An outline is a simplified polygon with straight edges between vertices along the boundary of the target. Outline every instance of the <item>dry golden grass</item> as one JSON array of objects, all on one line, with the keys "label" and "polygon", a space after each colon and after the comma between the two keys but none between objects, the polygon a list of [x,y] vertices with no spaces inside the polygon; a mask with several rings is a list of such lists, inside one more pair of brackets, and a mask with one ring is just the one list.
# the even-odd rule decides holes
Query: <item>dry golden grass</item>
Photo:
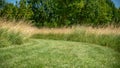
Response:
[{"label": "dry golden grass", "polygon": [[107,34],[105,35],[109,34],[113,34],[120,35],[120,27],[115,28],[115,27],[110,26],[101,28],[94,28],[90,26],[89,27],[81,26],[76,26],[78,27],[74,27],[72,28],[78,31],[86,31],[87,33],[100,34]]},{"label": "dry golden grass", "polygon": [[8,28],[9,30],[18,31],[28,36],[32,36],[31,35],[40,33],[41,34],[46,34],[50,33],[59,34],[64,34],[73,33],[75,31],[79,32],[80,31],[86,31],[88,33],[103,34],[120,34],[120,26],[119,28],[115,28],[111,26],[104,28],[95,28],[88,26],[90,27],[80,26],[74,26],[70,28],[42,28],[38,29],[37,27],[31,26],[33,25],[29,22],[23,21],[17,21],[19,22],[13,21],[4,21],[0,20],[0,28]]},{"label": "dry golden grass", "polygon": [[23,21],[16,21],[18,22],[14,21],[4,21],[0,20],[0,28],[8,28],[10,30],[20,32],[28,36],[30,36],[34,34],[40,33],[41,34],[46,34],[51,33],[60,34],[64,34],[71,33],[73,30],[70,28],[40,28],[40,29],[36,27],[32,26],[33,25],[29,22]]},{"label": "dry golden grass", "polygon": [[66,34],[74,32],[73,31],[73,29],[71,28],[41,28],[40,30],[39,28],[39,33],[46,34],[50,33],[57,34]]},{"label": "dry golden grass", "polygon": [[17,21],[19,22],[13,21],[1,21],[0,19],[0,28],[8,28],[10,30],[20,32],[28,36],[29,36],[37,32],[39,30],[37,28],[32,26],[33,25],[28,22],[24,21]]}]

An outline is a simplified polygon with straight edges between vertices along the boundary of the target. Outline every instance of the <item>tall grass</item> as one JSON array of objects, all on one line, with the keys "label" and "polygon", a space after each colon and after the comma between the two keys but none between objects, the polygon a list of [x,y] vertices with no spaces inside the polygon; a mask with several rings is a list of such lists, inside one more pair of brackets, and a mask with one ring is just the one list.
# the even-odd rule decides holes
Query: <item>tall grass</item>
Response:
[{"label": "tall grass", "polygon": [[37,30],[34,26],[34,29],[31,24],[25,21],[12,21],[0,20],[0,47],[7,47],[5,46],[17,45],[15,44],[19,45],[26,41],[27,39],[28,41],[28,39],[31,35],[32,34],[36,32],[33,30]]},{"label": "tall grass", "polygon": [[[113,48],[115,50],[120,52],[120,30],[119,26],[118,28],[112,27],[114,26],[110,26],[103,28],[97,28],[81,26],[74,26],[71,28],[43,28],[39,29],[33,26],[32,25],[31,23],[24,21],[6,21],[0,20],[0,44],[1,46],[5,46],[9,44],[9,45],[12,44],[20,44],[22,43],[24,38],[26,37],[27,38],[31,37],[34,38],[48,39],[63,40],[74,41],[81,42],[85,42],[90,43],[97,44],[108,47]],[[24,37],[21,35],[22,33],[24,36]]]},{"label": "tall grass", "polygon": [[18,44],[19,45],[23,43],[25,38],[20,34],[22,33],[12,31],[8,31],[10,30],[4,28],[0,28],[0,47],[4,47],[13,45]]},{"label": "tall grass", "polygon": [[18,21],[12,20],[14,21],[5,21],[7,20],[3,21],[5,20],[0,20],[0,28],[6,28],[12,31],[14,31],[19,32],[28,36],[28,37],[32,35],[33,34],[38,32],[38,28],[34,27],[31,23],[32,22],[22,20]]},{"label": "tall grass", "polygon": [[[97,44],[104,46],[109,47],[119,52],[120,52],[120,33],[119,35],[120,31],[119,33],[120,29],[119,31],[118,28],[114,29],[108,28],[91,28],[91,30],[90,32],[90,28],[86,27],[82,28],[84,27],[77,28],[79,27],[75,28],[71,28],[75,30],[74,31],[70,33],[64,33],[66,34],[62,33],[64,34],[56,33],[53,32],[53,33],[42,34],[42,33],[35,34],[31,37],[34,38],[47,39],[62,40],[70,41],[83,42]],[[109,30],[108,32],[106,31]]]}]

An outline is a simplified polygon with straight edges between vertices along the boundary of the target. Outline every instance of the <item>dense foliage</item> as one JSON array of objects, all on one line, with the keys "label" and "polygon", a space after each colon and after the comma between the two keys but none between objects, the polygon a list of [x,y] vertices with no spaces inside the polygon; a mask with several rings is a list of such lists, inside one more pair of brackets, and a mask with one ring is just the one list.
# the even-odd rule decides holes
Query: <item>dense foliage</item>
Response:
[{"label": "dense foliage", "polygon": [[[3,8],[0,11],[0,17],[3,17],[9,19],[15,19],[17,20],[22,19],[29,20],[33,21],[34,24],[39,27],[42,26],[56,27],[61,26],[67,26],[75,24],[82,24],[97,25],[114,24],[120,24],[120,9],[116,8],[114,4],[111,0],[20,0],[20,2],[16,2],[16,4],[15,5],[11,3],[5,3],[4,6],[0,6],[1,7]],[[0,0],[0,5],[1,5],[2,0]]]}]

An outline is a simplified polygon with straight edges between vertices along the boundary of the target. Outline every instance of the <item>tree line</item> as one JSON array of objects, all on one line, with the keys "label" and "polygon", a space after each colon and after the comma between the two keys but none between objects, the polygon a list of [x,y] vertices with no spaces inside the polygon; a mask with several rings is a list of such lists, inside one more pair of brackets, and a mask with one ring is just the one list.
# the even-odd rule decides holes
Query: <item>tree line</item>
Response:
[{"label": "tree line", "polygon": [[22,20],[20,19],[28,20],[32,21],[36,26],[41,27],[41,26],[56,27],[67,26],[79,24],[97,25],[115,24],[120,24],[120,8],[116,8],[114,4],[111,0],[24,0],[16,1],[16,4],[10,3],[5,2],[5,0],[0,0],[0,17],[2,18],[6,18],[12,20],[10,19]]}]

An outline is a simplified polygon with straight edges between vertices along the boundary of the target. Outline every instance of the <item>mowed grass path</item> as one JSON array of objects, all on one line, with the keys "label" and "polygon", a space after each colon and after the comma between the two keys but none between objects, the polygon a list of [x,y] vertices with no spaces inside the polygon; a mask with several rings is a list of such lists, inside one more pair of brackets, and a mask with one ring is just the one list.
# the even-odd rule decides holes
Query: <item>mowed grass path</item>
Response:
[{"label": "mowed grass path", "polygon": [[62,41],[58,40],[59,41],[51,40],[33,39],[30,40],[30,41],[22,45],[18,46],[12,46],[8,47],[0,48],[0,68],[120,68],[120,53],[118,53],[111,49],[106,47],[104,47],[97,45],[85,43],[77,42],[66,41]]}]

